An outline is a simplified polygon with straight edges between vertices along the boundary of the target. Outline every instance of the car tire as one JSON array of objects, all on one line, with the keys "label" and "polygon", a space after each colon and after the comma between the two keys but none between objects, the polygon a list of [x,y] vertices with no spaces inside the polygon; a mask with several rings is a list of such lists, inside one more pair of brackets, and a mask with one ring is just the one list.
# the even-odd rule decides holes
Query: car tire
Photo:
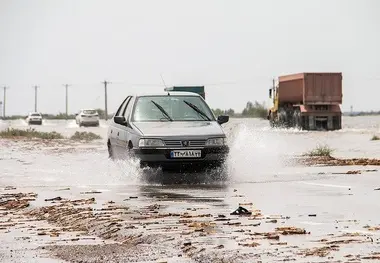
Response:
[{"label": "car tire", "polygon": [[114,160],[114,156],[111,145],[108,141],[107,145],[109,157],[108,158],[112,160]]}]

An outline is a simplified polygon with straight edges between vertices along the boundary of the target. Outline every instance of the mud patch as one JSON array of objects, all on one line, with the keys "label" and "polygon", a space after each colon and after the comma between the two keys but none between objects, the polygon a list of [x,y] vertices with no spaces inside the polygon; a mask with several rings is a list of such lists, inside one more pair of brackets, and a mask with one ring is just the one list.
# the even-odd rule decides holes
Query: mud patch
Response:
[{"label": "mud patch", "polygon": [[361,158],[343,159],[336,158],[332,157],[303,157],[298,159],[298,163],[305,165],[314,165],[335,166],[380,166],[380,159]]}]

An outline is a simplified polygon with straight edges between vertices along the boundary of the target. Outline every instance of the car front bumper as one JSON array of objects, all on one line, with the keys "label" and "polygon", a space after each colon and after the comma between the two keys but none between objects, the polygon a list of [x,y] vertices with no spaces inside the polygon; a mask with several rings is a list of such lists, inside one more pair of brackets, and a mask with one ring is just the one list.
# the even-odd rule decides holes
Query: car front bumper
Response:
[{"label": "car front bumper", "polygon": [[98,125],[99,123],[99,119],[95,119],[96,118],[92,119],[83,119],[80,121],[82,125]]},{"label": "car front bumper", "polygon": [[201,150],[201,156],[198,158],[171,158],[170,155],[171,151],[176,149],[133,149],[133,155],[139,159],[141,167],[149,167],[156,168],[160,167],[166,170],[190,170],[188,171],[203,169],[221,167],[227,159],[229,152],[229,146],[221,146],[219,147],[196,148],[188,149],[179,149],[182,150]]},{"label": "car front bumper", "polygon": [[35,119],[33,120],[29,120],[28,123],[31,124],[42,124],[42,120],[41,119],[37,120],[39,119]]}]

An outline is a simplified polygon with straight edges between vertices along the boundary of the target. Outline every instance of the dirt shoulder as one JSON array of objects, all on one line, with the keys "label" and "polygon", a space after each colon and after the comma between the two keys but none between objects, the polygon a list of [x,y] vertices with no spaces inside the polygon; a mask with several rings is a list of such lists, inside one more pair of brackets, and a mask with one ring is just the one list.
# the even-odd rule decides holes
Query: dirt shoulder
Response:
[{"label": "dirt shoulder", "polygon": [[[132,203],[131,200],[145,197],[130,197],[120,202],[97,199],[97,192],[87,193],[87,198],[65,198],[57,195],[41,201],[36,193],[21,193],[13,188],[3,189],[0,199],[0,211],[2,218],[0,225],[0,231],[9,233],[23,230],[22,238],[40,243],[35,249],[36,253],[45,255],[70,262],[119,262],[127,258],[129,262],[155,261],[160,262],[196,262],[244,262],[248,260],[296,261],[301,263],[303,259],[323,258],[331,262],[337,257],[345,245],[359,248],[380,245],[379,241],[375,236],[357,233],[334,234],[323,236],[317,236],[302,227],[292,225],[291,218],[281,215],[266,215],[254,207],[252,203],[240,203],[241,208],[232,214],[221,207],[201,207],[196,203],[187,203],[175,212],[171,208],[177,202],[168,196],[157,194],[137,203]],[[375,252],[361,255],[352,255],[346,254],[347,258],[358,262],[366,257],[379,257]],[[368,226],[367,230],[377,233],[377,226]],[[35,202],[43,204],[35,206]]]},{"label": "dirt shoulder", "polygon": [[362,158],[352,158],[348,159],[331,157],[331,156],[312,157],[306,156],[302,156],[298,158],[298,162],[301,164],[306,165],[313,165],[334,166],[380,166],[380,159]]}]

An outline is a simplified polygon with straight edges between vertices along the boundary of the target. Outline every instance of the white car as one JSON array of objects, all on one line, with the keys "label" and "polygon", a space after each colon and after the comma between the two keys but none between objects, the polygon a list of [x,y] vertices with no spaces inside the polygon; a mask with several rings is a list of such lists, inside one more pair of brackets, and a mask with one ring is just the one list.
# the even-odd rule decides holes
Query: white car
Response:
[{"label": "white car", "polygon": [[80,127],[83,126],[99,126],[99,115],[97,111],[93,109],[81,109],[79,113],[76,114],[76,122]]},{"label": "white car", "polygon": [[42,115],[40,113],[36,112],[30,112],[26,119],[26,122],[29,124],[27,125],[34,124],[42,125]]},{"label": "white car", "polygon": [[140,167],[160,167],[164,170],[187,171],[197,171],[223,167],[229,153],[226,137],[221,125],[229,121],[229,116],[215,116],[209,106],[201,96],[195,93],[185,92],[169,92],[153,94],[141,94],[134,96],[127,96],[121,104],[111,121],[108,130],[108,138],[107,145],[110,158],[115,159],[125,159],[129,153],[140,160]]}]

